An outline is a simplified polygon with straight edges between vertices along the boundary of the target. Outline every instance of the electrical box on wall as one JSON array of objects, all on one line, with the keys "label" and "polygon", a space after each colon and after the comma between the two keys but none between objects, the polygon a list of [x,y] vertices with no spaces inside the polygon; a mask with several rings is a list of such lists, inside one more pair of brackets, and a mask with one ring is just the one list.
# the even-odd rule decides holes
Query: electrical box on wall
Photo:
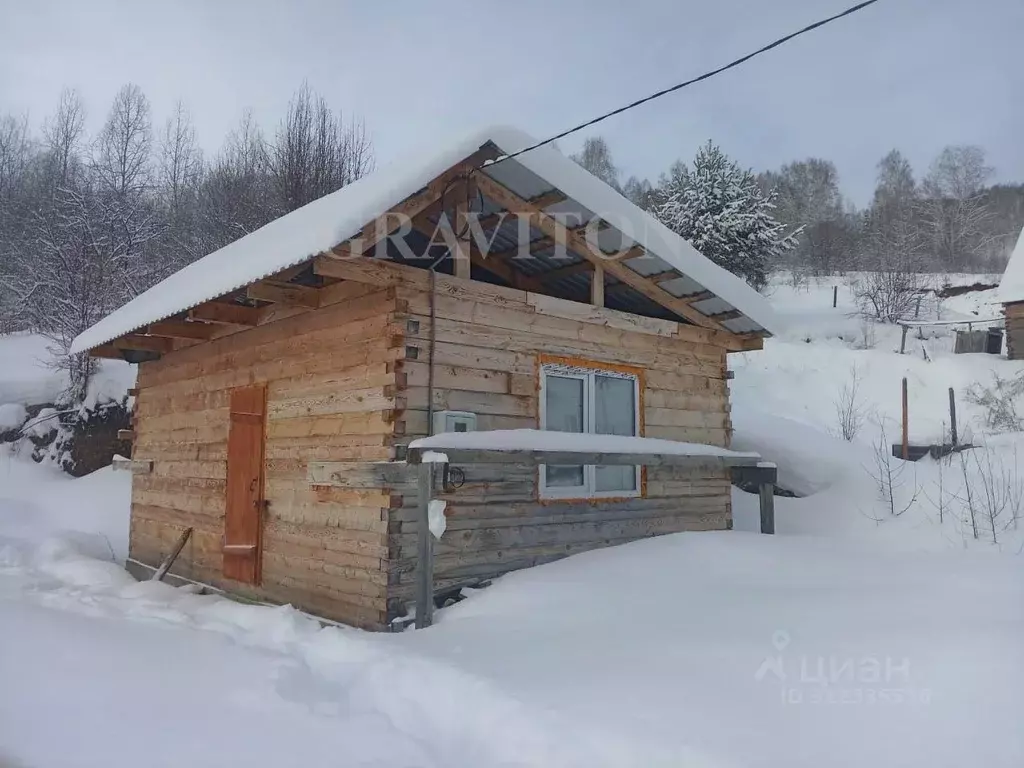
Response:
[{"label": "electrical box on wall", "polygon": [[433,430],[434,434],[453,432],[469,432],[476,431],[476,414],[469,412],[445,410],[435,412],[433,416],[434,421],[433,426]]}]

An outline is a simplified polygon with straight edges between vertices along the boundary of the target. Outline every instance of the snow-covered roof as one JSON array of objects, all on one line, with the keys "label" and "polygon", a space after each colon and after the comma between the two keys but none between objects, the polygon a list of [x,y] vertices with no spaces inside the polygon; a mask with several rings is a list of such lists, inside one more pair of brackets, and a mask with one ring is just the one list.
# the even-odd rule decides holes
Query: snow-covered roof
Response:
[{"label": "snow-covered roof", "polygon": [[[367,224],[428,185],[434,179],[490,142],[507,155],[536,143],[531,136],[513,128],[495,126],[428,152],[414,153],[306,206],[278,219],[180,270],[123,306],[77,337],[72,346],[72,352],[86,351],[313,258],[356,235]],[[552,147],[545,146],[485,168],[481,171],[526,198],[554,188],[568,199],[545,210],[550,211],[578,210],[588,217],[598,213],[624,241],[641,244],[648,255],[621,262],[639,275],[651,275],[675,269],[681,277],[659,283],[659,287],[677,298],[712,293],[691,306],[705,315],[730,313],[723,326],[735,332],[770,332],[774,316],[768,302],[739,278],[710,261],[679,236]]]},{"label": "snow-covered roof", "polygon": [[1001,303],[1024,301],[1024,228],[1022,230],[1000,282],[996,295]]}]

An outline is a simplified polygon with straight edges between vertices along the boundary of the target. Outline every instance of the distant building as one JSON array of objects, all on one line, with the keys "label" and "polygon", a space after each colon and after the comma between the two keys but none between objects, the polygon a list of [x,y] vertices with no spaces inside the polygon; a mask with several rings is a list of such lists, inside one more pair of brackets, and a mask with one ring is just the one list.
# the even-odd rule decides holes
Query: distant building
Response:
[{"label": "distant building", "polygon": [[1005,320],[1008,358],[1013,359],[1024,359],[1024,229],[1022,231],[1000,283],[997,296],[1003,305]]}]

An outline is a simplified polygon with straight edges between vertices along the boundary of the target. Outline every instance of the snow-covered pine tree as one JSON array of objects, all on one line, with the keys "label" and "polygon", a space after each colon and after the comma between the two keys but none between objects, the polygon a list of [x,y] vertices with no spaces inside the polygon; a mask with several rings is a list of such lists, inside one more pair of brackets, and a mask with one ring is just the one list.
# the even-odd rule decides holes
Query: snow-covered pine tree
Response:
[{"label": "snow-covered pine tree", "polygon": [[771,271],[785,253],[797,245],[795,239],[784,234],[784,227],[773,217],[775,191],[764,194],[751,171],[742,169],[710,141],[698,151],[691,171],[673,173],[664,180],[655,214],[664,224],[687,240],[706,257],[744,279],[757,290],[764,289]]}]

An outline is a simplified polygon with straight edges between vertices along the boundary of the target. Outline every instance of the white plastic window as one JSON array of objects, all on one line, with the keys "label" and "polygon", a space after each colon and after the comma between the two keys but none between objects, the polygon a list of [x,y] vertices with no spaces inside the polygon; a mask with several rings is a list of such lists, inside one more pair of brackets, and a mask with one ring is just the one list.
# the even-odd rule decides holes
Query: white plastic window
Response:
[{"label": "white plastic window", "polygon": [[[549,364],[542,367],[541,384],[541,428],[547,430],[594,434],[637,436],[639,427],[639,402],[638,381],[635,375],[609,371]],[[640,466],[591,466],[541,465],[540,477],[542,498],[619,497],[640,495]]]}]

